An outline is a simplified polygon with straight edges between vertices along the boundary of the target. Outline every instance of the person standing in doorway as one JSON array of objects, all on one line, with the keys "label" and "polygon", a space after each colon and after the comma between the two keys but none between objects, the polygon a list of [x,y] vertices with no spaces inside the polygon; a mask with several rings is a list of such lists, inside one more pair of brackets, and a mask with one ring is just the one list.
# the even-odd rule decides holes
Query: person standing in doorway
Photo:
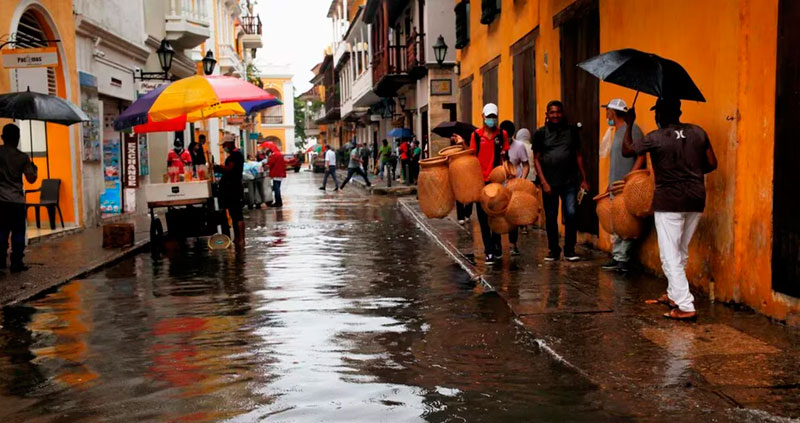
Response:
[{"label": "person standing in doorway", "polygon": [[[627,106],[624,100],[617,98],[602,106],[606,109],[607,122],[615,130],[609,151],[609,192],[611,183],[622,179],[631,171],[643,168],[645,164],[645,156],[627,157],[623,156],[622,151],[623,140],[627,125],[624,120],[628,110]],[[631,251],[635,241],[631,239],[623,239],[611,233],[612,247],[612,259],[601,266],[603,269],[627,272],[630,268],[629,264]],[[642,131],[635,123],[631,131],[634,142],[640,142],[643,137]],[[613,200],[613,193],[611,199]]]},{"label": "person standing in doorway", "polygon": [[[503,156],[509,149],[508,134],[498,127],[498,107],[492,103],[487,103],[482,110],[483,126],[471,134],[470,148],[476,151],[476,155],[479,161],[484,182],[488,184],[490,174],[493,168],[503,164]],[[492,232],[488,223],[488,216],[481,206],[477,206],[477,212],[485,254],[485,264],[493,264],[502,258],[502,248],[500,235]]]},{"label": "person standing in doorway", "polygon": [[546,125],[538,129],[534,136],[533,146],[535,167],[542,187],[549,251],[544,261],[554,261],[560,258],[558,215],[560,198],[565,229],[564,244],[564,258],[569,261],[581,260],[575,250],[577,239],[577,195],[580,188],[588,192],[589,188],[580,151],[580,141],[578,128],[570,125],[565,121],[563,104],[556,99],[546,105]]},{"label": "person standing in doorway", "polygon": [[[516,135],[511,140],[508,153],[508,158],[515,169],[517,178],[527,179],[530,169],[527,151],[523,140],[530,140],[530,133],[528,129],[523,128],[516,132],[508,132]],[[523,229],[515,226],[509,233],[509,241],[511,244],[511,255],[516,256],[520,254],[518,247],[519,232]],[[514,131],[515,127],[509,120],[504,130],[509,131]]]},{"label": "person standing in doorway", "polygon": [[325,149],[325,174],[323,178],[323,185],[319,189],[325,191],[329,174],[332,177],[334,185],[334,190],[337,191],[339,190],[336,172],[337,161],[336,154],[335,150],[329,147],[323,146]]},{"label": "person standing in doorway", "polygon": [[655,110],[655,119],[659,128],[637,141],[633,137],[633,128],[636,117],[635,109],[630,109],[625,118],[627,126],[623,139],[622,154],[628,157],[650,153],[655,175],[655,191],[653,201],[653,208],[662,268],[668,281],[667,293],[656,301],[675,306],[664,317],[679,320],[694,320],[697,316],[685,269],[688,261],[689,244],[704,210],[706,194],[704,180],[704,175],[717,169],[717,159],[706,132],[699,126],[680,122],[681,104],[679,99],[659,98],[651,110]]},{"label": "person standing in doorway", "polygon": [[409,165],[410,177],[410,182],[412,185],[417,183],[418,176],[420,170],[419,163],[421,159],[422,151],[420,144],[418,140],[414,140],[412,146],[410,161]]},{"label": "person standing in doorway", "polygon": [[4,143],[0,147],[0,268],[6,268],[7,264],[6,259],[9,247],[9,235],[11,248],[10,272],[19,272],[29,269],[23,262],[25,245],[26,219],[25,195],[24,193],[22,176],[30,183],[36,182],[38,170],[28,155],[18,149],[20,134],[19,127],[13,124],[7,124],[3,128],[1,137]]},{"label": "person standing in doorway", "polygon": [[363,149],[363,144],[359,142],[356,148],[352,149],[350,153],[350,160],[348,166],[348,172],[347,176],[341,185],[339,189],[344,189],[344,188],[350,180],[354,174],[358,174],[363,177],[366,183],[367,187],[371,186],[367,173],[362,169],[361,164],[361,149]]},{"label": "person standing in doorway", "polygon": [[222,174],[219,184],[219,198],[221,207],[227,211],[233,224],[234,234],[234,241],[238,247],[244,247],[244,234],[245,234],[242,209],[244,192],[242,179],[244,164],[244,157],[241,151],[236,147],[236,143],[233,136],[227,135],[223,140],[222,146],[227,155],[224,165],[216,165],[214,170]]},{"label": "person standing in doorway", "polygon": [[274,207],[278,208],[282,207],[281,185],[283,180],[286,178],[286,163],[284,157],[280,151],[274,151],[270,149],[267,149],[267,153],[268,157],[267,162],[267,166],[269,170],[269,176],[272,181],[272,188],[274,200],[272,203],[267,204],[268,207]]}]

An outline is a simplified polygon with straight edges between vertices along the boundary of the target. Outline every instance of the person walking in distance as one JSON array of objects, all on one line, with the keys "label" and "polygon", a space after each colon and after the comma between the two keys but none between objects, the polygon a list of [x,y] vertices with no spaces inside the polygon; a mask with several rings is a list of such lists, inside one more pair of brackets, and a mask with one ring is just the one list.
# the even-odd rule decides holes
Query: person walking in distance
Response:
[{"label": "person walking in distance", "polygon": [[588,192],[590,187],[587,181],[580,149],[580,141],[578,128],[570,125],[565,121],[563,103],[554,99],[548,103],[546,109],[546,124],[535,132],[533,144],[534,162],[542,186],[549,252],[544,261],[554,261],[560,259],[558,216],[560,199],[565,229],[564,244],[564,258],[569,261],[576,261],[580,259],[575,250],[577,239],[577,195],[580,188]]},{"label": "person walking in distance", "polygon": [[363,143],[359,142],[356,148],[352,149],[350,153],[350,160],[348,166],[348,172],[347,176],[341,185],[339,189],[344,189],[344,188],[350,180],[354,174],[358,174],[363,177],[368,187],[372,186],[371,185],[367,174],[362,167],[361,150],[363,147]]},{"label": "person walking in distance", "polygon": [[681,110],[681,100],[669,98],[659,98],[653,108],[658,129],[647,134],[643,139],[635,140],[632,128],[636,118],[635,109],[630,109],[625,118],[627,126],[623,139],[622,154],[627,157],[650,153],[655,175],[655,191],[652,205],[655,212],[655,222],[662,268],[668,281],[667,293],[655,301],[675,306],[664,317],[680,320],[694,320],[697,316],[686,273],[689,244],[704,211],[706,194],[704,180],[704,175],[717,169],[717,159],[706,132],[699,126],[680,122]]},{"label": "person walking in distance", "polygon": [[9,248],[9,235],[11,248],[10,272],[18,272],[28,270],[28,266],[23,263],[25,245],[26,217],[25,197],[22,176],[31,184],[37,180],[38,170],[28,155],[18,149],[20,134],[19,127],[13,124],[8,124],[3,127],[1,136],[3,143],[0,147],[0,268],[7,268],[6,256]]},{"label": "person walking in distance", "polygon": [[418,140],[413,140],[409,164],[409,170],[410,176],[409,180],[412,185],[417,183],[420,167],[419,163],[421,159],[422,151],[420,144]]},{"label": "person walking in distance", "polygon": [[328,176],[330,175],[332,177],[334,185],[334,190],[338,192],[339,188],[338,183],[336,175],[336,170],[337,162],[336,153],[333,148],[328,147],[325,152],[325,174],[323,178],[323,185],[319,189],[324,191],[326,189]]},{"label": "person walking in distance", "polygon": [[409,185],[409,175],[410,153],[410,144],[407,139],[403,139],[398,149],[399,154],[401,163],[401,176],[404,184]]},{"label": "person walking in distance", "polygon": [[382,145],[379,150],[380,170],[379,172],[381,180],[384,180],[384,177],[387,177],[390,182],[393,175],[391,169],[392,148],[388,145],[388,141],[385,139],[382,140]]},{"label": "person walking in distance", "polygon": [[[518,132],[514,132],[515,128],[512,122],[506,121],[501,123],[501,127],[510,134],[517,134],[511,138],[508,154],[508,159],[514,167],[516,171],[516,178],[527,179],[530,169],[527,150],[523,140],[530,140],[530,131],[522,127]],[[509,241],[511,244],[511,255],[515,256],[520,254],[518,247],[518,243],[520,228],[514,227],[509,233]],[[506,127],[502,125],[507,122]]]},{"label": "person walking in distance", "polygon": [[267,151],[268,159],[266,165],[269,170],[269,176],[272,181],[272,188],[274,200],[271,204],[266,204],[270,207],[274,207],[279,208],[283,205],[282,201],[281,188],[282,181],[286,178],[286,162],[281,152],[268,149]]},{"label": "person walking in distance", "polygon": [[[609,151],[609,192],[611,182],[622,180],[629,172],[645,167],[645,156],[627,157],[622,155],[623,138],[628,125],[624,121],[628,109],[624,100],[617,98],[602,106],[606,109],[606,115],[608,123],[615,130]],[[625,272],[629,270],[630,255],[635,241],[631,239],[623,239],[611,233],[612,247],[612,259],[601,266],[604,269]],[[638,125],[633,124],[632,135],[634,142],[640,141],[644,137]],[[611,199],[613,200],[613,193]]]},{"label": "person walking in distance", "polygon": [[[456,201],[457,221],[460,225],[463,225],[470,220],[473,210],[473,203],[465,204]],[[463,138],[459,134],[455,133],[450,137],[450,146],[459,145],[464,146],[465,142]]]},{"label": "person walking in distance", "polygon": [[243,220],[243,198],[244,192],[242,180],[244,164],[244,156],[236,146],[235,139],[229,135],[223,141],[222,146],[227,155],[224,165],[215,165],[215,171],[220,172],[222,176],[219,182],[219,198],[221,207],[227,211],[233,224],[234,234],[234,241],[238,247],[244,247],[244,241],[245,228]]},{"label": "person walking in distance", "polygon": [[[498,109],[495,104],[489,103],[484,106],[482,113],[483,126],[471,134],[470,148],[476,151],[476,155],[479,161],[484,182],[488,184],[490,171],[495,167],[503,164],[503,154],[509,150],[508,134],[498,127]],[[502,248],[500,235],[492,232],[488,222],[488,216],[480,205],[476,208],[485,252],[485,264],[493,264],[502,258]]]}]

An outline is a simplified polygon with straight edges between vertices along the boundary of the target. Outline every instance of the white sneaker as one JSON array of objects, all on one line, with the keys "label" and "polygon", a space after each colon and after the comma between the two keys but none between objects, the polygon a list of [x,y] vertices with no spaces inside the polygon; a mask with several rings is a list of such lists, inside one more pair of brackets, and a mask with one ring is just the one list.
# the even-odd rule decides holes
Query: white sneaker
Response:
[{"label": "white sneaker", "polygon": [[564,257],[566,261],[574,262],[578,261],[582,258],[581,257],[575,254],[571,255],[569,255]]}]

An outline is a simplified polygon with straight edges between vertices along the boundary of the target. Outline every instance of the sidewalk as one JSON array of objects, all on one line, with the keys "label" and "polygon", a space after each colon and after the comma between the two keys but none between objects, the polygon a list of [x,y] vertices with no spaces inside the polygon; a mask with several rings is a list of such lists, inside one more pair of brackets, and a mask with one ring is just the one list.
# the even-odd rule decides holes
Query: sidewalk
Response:
[{"label": "sidewalk", "polygon": [[25,260],[30,269],[20,273],[11,273],[7,270],[0,271],[0,304],[7,305],[28,299],[46,290],[70,281],[91,272],[147,245],[150,239],[149,233],[150,219],[148,215],[139,215],[115,219],[115,222],[132,222],[135,226],[134,246],[126,248],[106,249],[102,248],[102,227],[87,228],[27,245]]},{"label": "sidewalk", "polygon": [[[350,181],[349,180],[348,185],[352,184],[367,190],[373,194],[380,195],[403,196],[412,195],[416,195],[416,185],[405,186],[402,181],[392,181],[392,186],[389,187],[386,180],[382,181],[378,175],[374,175],[370,173],[369,175],[369,179],[372,184],[372,188],[368,188],[360,175],[354,174]],[[340,184],[343,182],[347,175],[347,170],[343,169],[337,169],[337,177]]]},{"label": "sidewalk", "polygon": [[472,228],[460,227],[453,218],[428,219],[421,213],[417,200],[401,199],[400,207],[474,278],[483,280],[485,287],[501,296],[542,350],[574,369],[602,388],[603,393],[626,405],[630,411],[643,418],[673,416],[677,418],[707,414],[706,421],[793,421],[800,416],[800,330],[775,323],[753,312],[721,304],[710,304],[707,298],[699,297],[696,302],[699,315],[697,323],[674,322],[662,317],[668,308],[644,304],[645,299],[657,298],[666,288],[666,280],[644,273],[621,274],[604,271],[599,266],[608,256],[595,250],[578,249],[585,261],[545,263],[546,237],[543,231],[534,228],[528,235],[520,235],[521,257],[511,257],[505,244],[502,264],[487,269],[484,265],[480,237],[474,240],[470,231],[479,232],[476,215],[471,220]]}]

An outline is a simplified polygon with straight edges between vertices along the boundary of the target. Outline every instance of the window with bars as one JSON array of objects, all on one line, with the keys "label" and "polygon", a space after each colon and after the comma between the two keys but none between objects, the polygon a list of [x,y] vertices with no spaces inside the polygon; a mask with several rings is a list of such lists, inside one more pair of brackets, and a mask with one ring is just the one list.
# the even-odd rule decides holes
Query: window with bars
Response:
[{"label": "window with bars", "polygon": [[469,44],[470,36],[469,20],[470,10],[470,4],[468,0],[465,0],[456,5],[455,9],[456,23],[455,21],[456,29],[456,38],[455,49],[461,49],[465,47]]},{"label": "window with bars", "polygon": [[[31,11],[27,11],[21,17],[15,35],[15,48],[39,48],[48,46],[47,37],[39,21]],[[55,68],[50,67],[45,68],[46,76],[46,83],[48,94],[53,95],[57,95],[57,90]],[[19,77],[18,73],[28,71],[27,69],[24,70],[16,70],[17,74],[17,80],[24,79]],[[21,90],[26,87],[18,87]]]}]

